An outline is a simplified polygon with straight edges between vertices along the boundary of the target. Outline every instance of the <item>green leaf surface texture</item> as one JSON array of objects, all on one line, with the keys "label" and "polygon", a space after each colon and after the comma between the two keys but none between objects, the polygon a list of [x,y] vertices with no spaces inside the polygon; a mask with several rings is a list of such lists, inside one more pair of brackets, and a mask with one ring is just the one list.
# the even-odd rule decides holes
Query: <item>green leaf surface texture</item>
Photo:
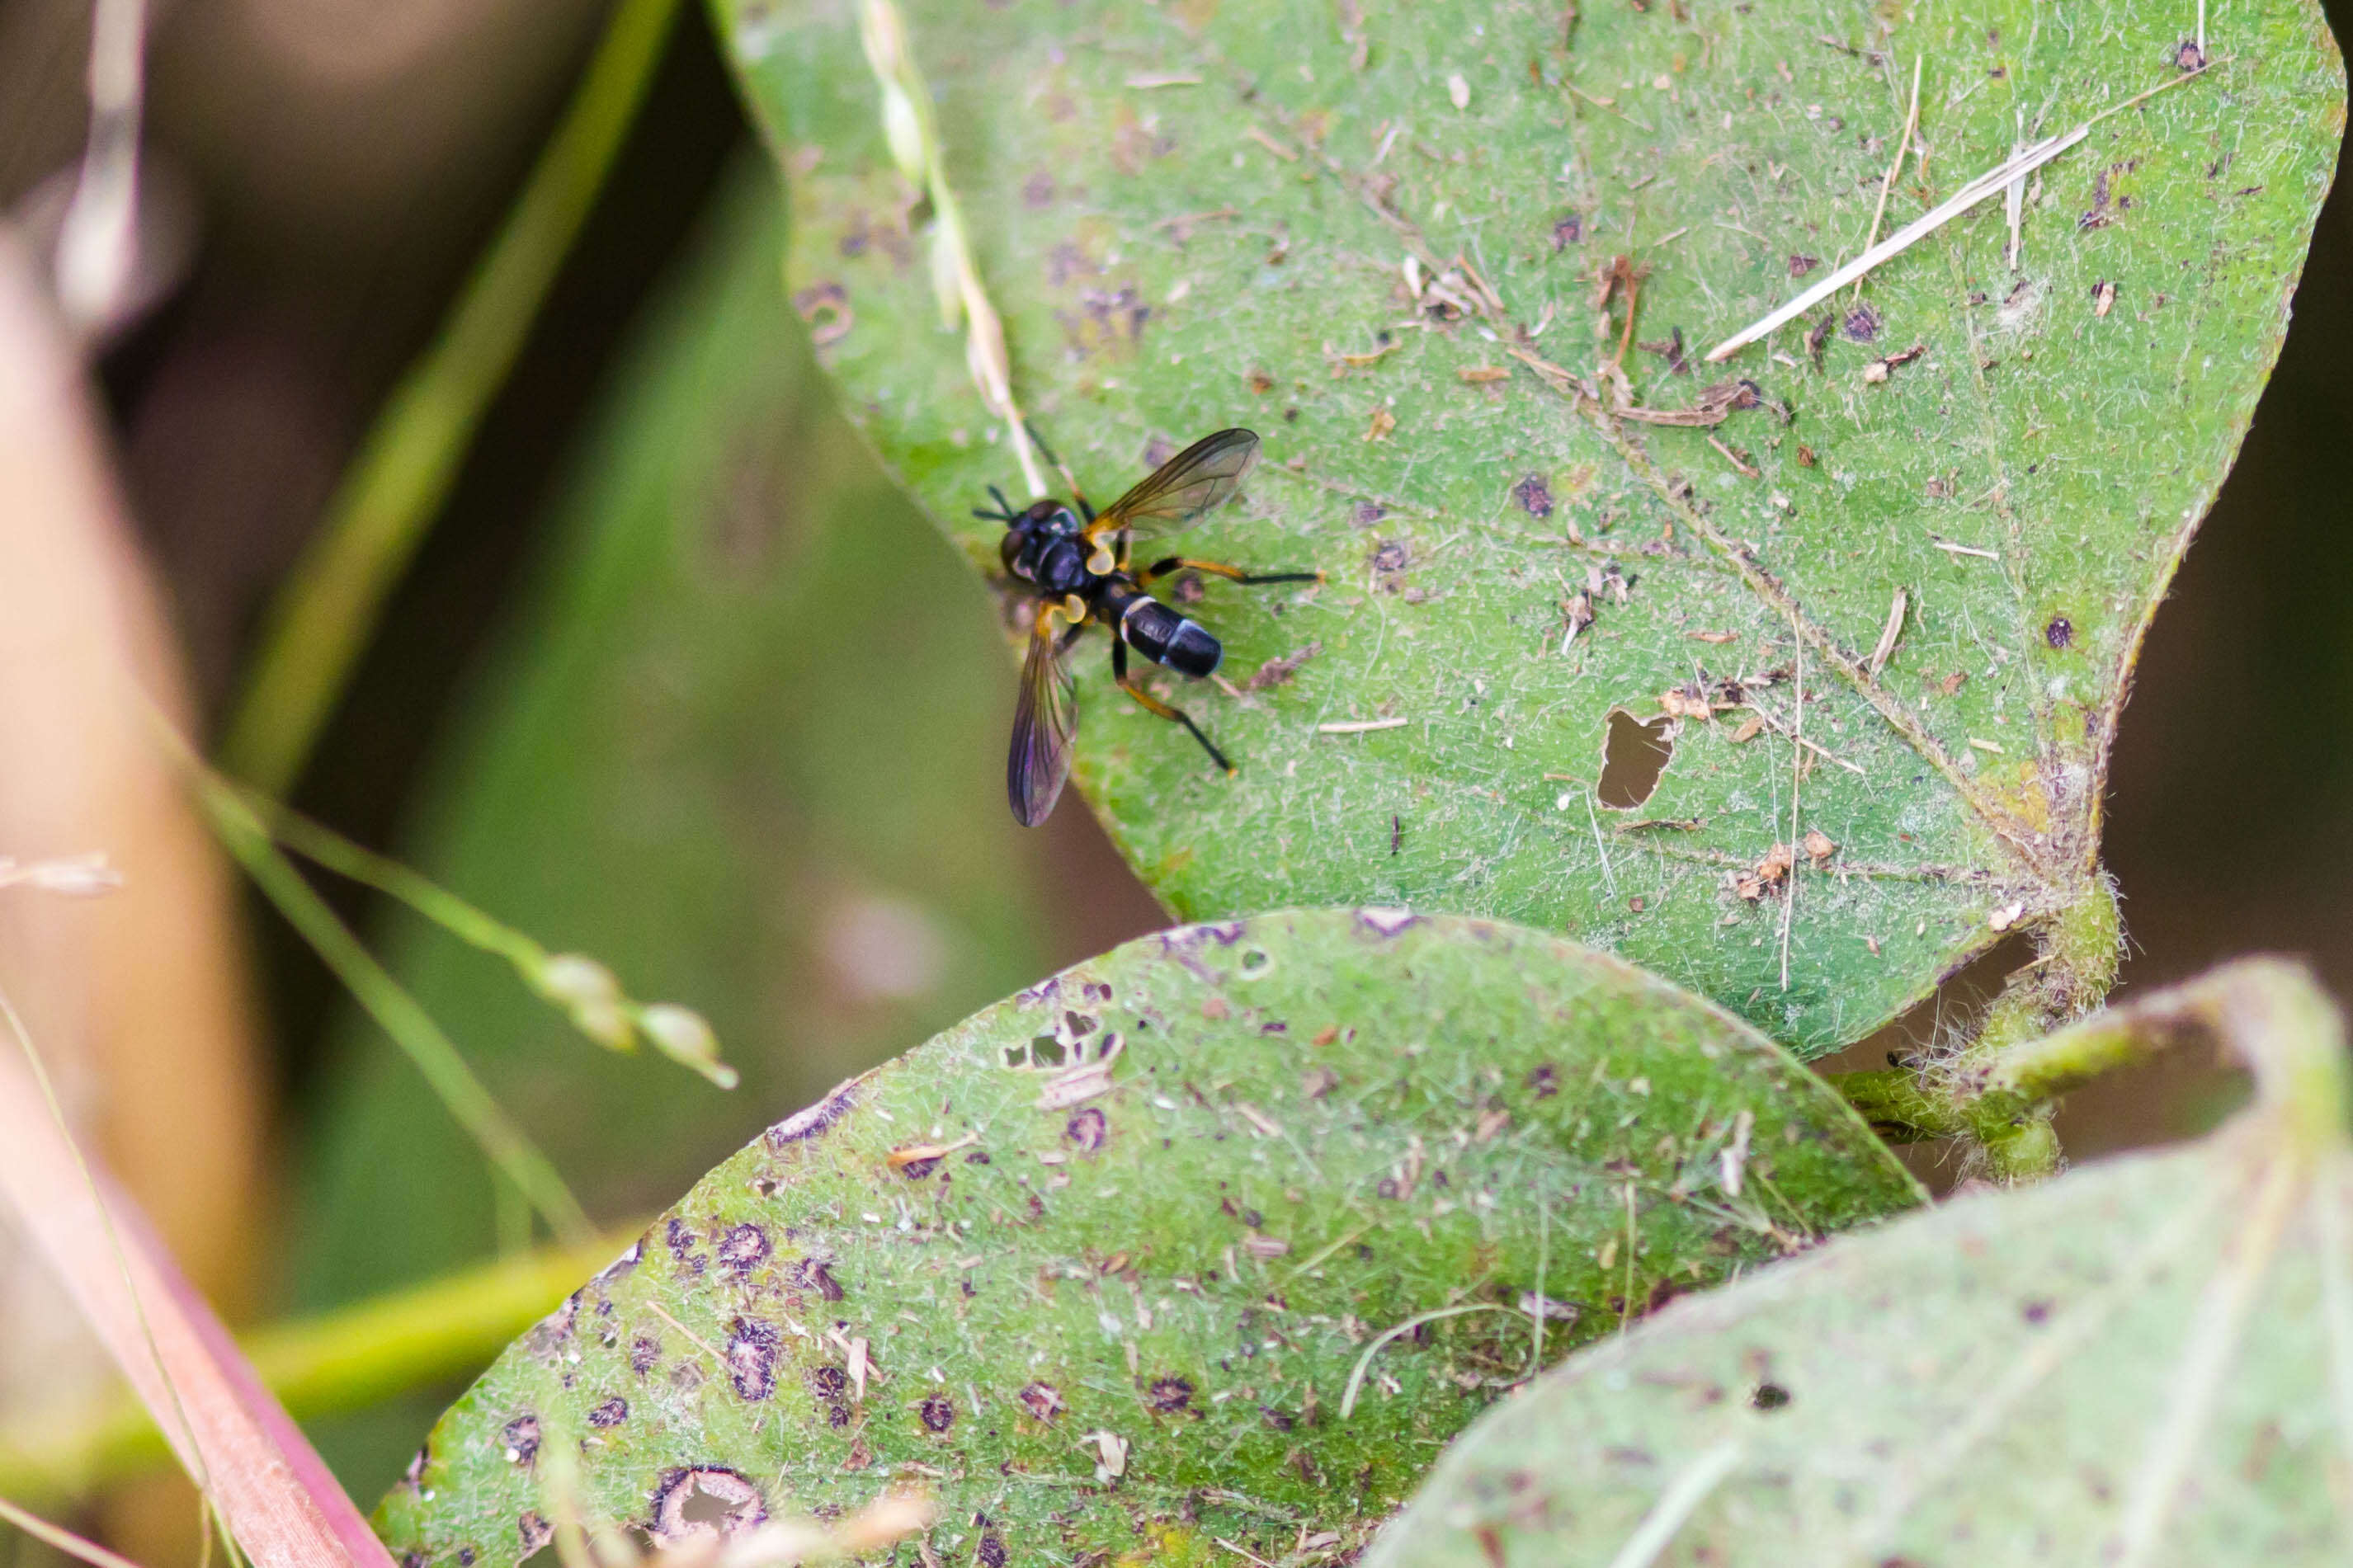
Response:
[{"label": "green leaf surface texture", "polygon": [[698,1529],[853,1510],[895,1484],[929,1486],[942,1504],[927,1546],[938,1563],[1209,1561],[1228,1540],[1272,1560],[1314,1539],[1343,1551],[1398,1503],[1440,1445],[1488,1403],[1565,1349],[1638,1314],[1846,1227],[1915,1205],[1920,1191],[1839,1098],[1782,1049],[1712,1004],[1556,936],[1482,921],[1376,910],[1288,913],[1182,929],[1134,942],[1010,998],[771,1128],[709,1175],[615,1265],[513,1347],[442,1420],[378,1522],[408,1562],[500,1568],[546,1543],[552,1445],[575,1445],[582,1519],[673,1541]]},{"label": "green leaf surface texture", "polygon": [[2353,1561],[2353,1517],[2344,1482],[2353,1458],[2353,1165],[2340,1136],[2320,1160],[2305,1159],[2274,1117],[2251,1112],[2198,1145],[2085,1166],[2042,1186],[1965,1197],[1685,1302],[1571,1361],[1465,1435],[1366,1560],[1366,1568],[1569,1568],[1634,1562],[1662,1565],[2108,1564],[2296,1568]]},{"label": "green leaf surface texture", "polygon": [[[1366,7],[1351,0],[913,4],[900,8],[979,280],[1003,319],[1014,394],[1100,505],[1192,438],[1229,425],[1258,429],[1265,455],[1240,499],[1186,539],[1188,554],[1327,576],[1320,586],[1178,588],[1185,608],[1226,640],[1225,686],[1159,677],[1240,766],[1235,778],[1113,688],[1099,633],[1081,644],[1077,781],[1134,866],[1187,919],[1308,903],[1376,902],[1511,918],[1613,950],[1724,1003],[1809,1055],[1859,1038],[2009,929],[2058,933],[2060,1000],[2075,1006],[2105,988],[2116,943],[2095,849],[2105,763],[2140,636],[2237,447],[2271,366],[2342,128],[2342,68],[2316,4],[2218,9],[2200,54],[2188,5],[1641,3]],[[998,530],[967,510],[1022,476],[934,297],[933,211],[890,154],[879,88],[848,0],[714,0],[738,72],[792,188],[791,280],[851,416],[901,481],[997,582]],[[1720,367],[1702,353],[2027,146],[2108,112],[2082,141],[2018,184],[2016,237],[1999,194]],[[1603,761],[1614,711],[1672,745],[1652,793],[1609,785]],[[1895,164],[1920,61],[1916,148]]]}]

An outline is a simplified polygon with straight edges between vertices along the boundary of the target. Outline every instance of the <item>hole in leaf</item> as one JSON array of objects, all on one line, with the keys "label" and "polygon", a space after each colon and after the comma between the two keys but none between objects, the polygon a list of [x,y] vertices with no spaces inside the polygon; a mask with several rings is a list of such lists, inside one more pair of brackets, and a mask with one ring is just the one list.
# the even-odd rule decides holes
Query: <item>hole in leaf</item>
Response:
[{"label": "hole in leaf", "polygon": [[1051,1035],[1042,1035],[1032,1039],[1029,1047],[1030,1064],[1039,1067],[1060,1067],[1065,1063],[1067,1055],[1065,1047],[1060,1039]]},{"label": "hole in leaf", "polygon": [[1240,960],[1240,972],[1244,977],[1254,978],[1263,975],[1271,968],[1272,961],[1271,956],[1262,950],[1253,949],[1245,952]]},{"label": "hole in leaf", "polygon": [[1628,809],[1641,805],[1652,794],[1673,752],[1667,732],[1672,721],[1665,715],[1645,723],[1621,709],[1609,712],[1601,777],[1595,791],[1598,804],[1609,809]]}]

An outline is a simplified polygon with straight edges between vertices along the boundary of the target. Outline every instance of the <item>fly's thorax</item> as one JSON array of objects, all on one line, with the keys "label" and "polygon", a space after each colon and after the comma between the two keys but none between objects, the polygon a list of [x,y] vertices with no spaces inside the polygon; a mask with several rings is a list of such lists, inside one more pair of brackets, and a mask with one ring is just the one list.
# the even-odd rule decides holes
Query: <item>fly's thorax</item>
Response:
[{"label": "fly's thorax", "polygon": [[[1052,586],[1044,578],[1049,556],[1056,554],[1056,546],[1076,541],[1083,525],[1067,505],[1050,498],[1034,502],[1016,516],[1000,543],[1000,558],[1008,573],[1028,581],[1036,582],[1056,593],[1071,591],[1069,586]],[[1082,565],[1086,552],[1077,549],[1076,557]]]}]

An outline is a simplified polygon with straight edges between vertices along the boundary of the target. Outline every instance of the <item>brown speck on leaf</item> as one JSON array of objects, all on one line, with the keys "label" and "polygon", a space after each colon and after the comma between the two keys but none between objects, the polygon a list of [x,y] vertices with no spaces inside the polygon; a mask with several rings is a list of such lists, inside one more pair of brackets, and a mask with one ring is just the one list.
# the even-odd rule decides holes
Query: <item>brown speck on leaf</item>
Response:
[{"label": "brown speck on leaf", "polygon": [[1227,1018],[1230,1011],[1229,1005],[1223,997],[1213,995],[1204,1000],[1200,1005],[1200,1014],[1206,1019],[1216,1021]]},{"label": "brown speck on leaf", "polygon": [[2174,51],[2174,62],[2180,70],[2186,73],[2203,69],[2208,63],[2207,58],[2195,38],[2184,38]]},{"label": "brown speck on leaf", "polygon": [[717,1249],[720,1260],[740,1278],[748,1274],[770,1256],[771,1245],[766,1232],[758,1225],[747,1223],[732,1228],[721,1237]]},{"label": "brown speck on leaf", "polygon": [[1339,1026],[1332,1025],[1318,1032],[1311,1040],[1311,1044],[1318,1047],[1329,1046],[1339,1039],[1341,1033]]},{"label": "brown speck on leaf", "polygon": [[1370,527],[1383,521],[1387,514],[1386,508],[1370,500],[1361,500],[1356,503],[1351,514],[1352,522],[1358,527]]},{"label": "brown speck on leaf", "polygon": [[1820,265],[1820,258],[1810,255],[1792,253],[1788,256],[1788,273],[1790,278],[1796,279],[1807,276]]},{"label": "brown speck on leaf", "polygon": [[1801,467],[1811,468],[1818,466],[1819,459],[1811,448],[1808,446],[1801,444],[1797,447],[1797,459]]},{"label": "brown speck on leaf", "polygon": [[536,1415],[526,1413],[508,1422],[502,1429],[503,1450],[507,1462],[523,1467],[532,1466],[540,1447],[541,1430],[540,1424]]},{"label": "brown speck on leaf", "polygon": [[1103,1110],[1092,1106],[1085,1106],[1074,1111],[1065,1124],[1064,1139],[1082,1152],[1093,1152],[1103,1148],[1108,1137],[1108,1121]]},{"label": "brown speck on leaf", "polygon": [[1705,720],[1712,716],[1713,708],[1705,695],[1686,688],[1672,688],[1662,693],[1659,700],[1662,710],[1671,717]]},{"label": "brown speck on leaf", "polygon": [[1290,683],[1300,668],[1319,655],[1322,650],[1320,642],[1311,642],[1292,654],[1264,661],[1242,684],[1242,689],[1250,691],[1262,690]]},{"label": "brown speck on leaf", "polygon": [[1155,1379],[1146,1391],[1146,1404],[1156,1414],[1172,1415],[1187,1410],[1195,1393],[1194,1385],[1182,1376],[1167,1375]]},{"label": "brown speck on leaf", "polygon": [[1467,384],[1482,384],[1498,383],[1508,380],[1511,373],[1506,367],[1486,365],[1461,368],[1457,373],[1459,380]]},{"label": "brown speck on leaf", "polygon": [[1764,722],[1761,717],[1752,714],[1738,726],[1729,738],[1732,744],[1744,744],[1754,739],[1763,730]]},{"label": "brown speck on leaf", "polygon": [[1825,346],[1834,328],[1835,317],[1826,313],[1807,332],[1805,342],[1810,358],[1818,372],[1822,370]]},{"label": "brown speck on leaf", "polygon": [[1582,215],[1571,211],[1555,222],[1551,231],[1552,249],[1556,255],[1570,245],[1582,243],[1584,237]]},{"label": "brown speck on leaf", "polygon": [[518,1531],[522,1549],[521,1556],[529,1557],[547,1545],[554,1538],[554,1527],[535,1511],[527,1510],[517,1516]]},{"label": "brown speck on leaf", "polygon": [[1530,473],[1514,484],[1510,492],[1514,501],[1531,516],[1538,518],[1549,517],[1554,510],[1554,503],[1545,475]]},{"label": "brown speck on leaf", "polygon": [[1341,1082],[1340,1076],[1332,1068],[1320,1066],[1303,1075],[1301,1088],[1303,1098],[1312,1100],[1319,1100]]},{"label": "brown speck on leaf", "polygon": [[1363,441],[1367,444],[1386,439],[1397,426],[1397,418],[1386,406],[1373,409]]},{"label": "brown speck on leaf", "polygon": [[1886,383],[1890,378],[1892,372],[1922,357],[1926,352],[1925,344],[1915,344],[1910,349],[1873,361],[1863,368],[1862,378],[1864,382],[1873,384]]},{"label": "brown speck on leaf", "polygon": [[2113,281],[2104,279],[2095,283],[2092,291],[2092,295],[2095,318],[2104,318],[2110,313],[2117,295],[2117,287]]},{"label": "brown speck on leaf", "polygon": [[1558,1092],[1559,1074],[1555,1067],[1548,1063],[1539,1065],[1529,1071],[1525,1082],[1536,1099],[1549,1099]]},{"label": "brown speck on leaf", "polygon": [[1177,603],[1187,605],[1198,604],[1207,597],[1206,587],[1197,575],[1187,574],[1179,578],[1171,592],[1171,595]]},{"label": "brown speck on leaf", "polygon": [[1837,844],[1818,829],[1809,829],[1802,838],[1802,845],[1807,856],[1819,867],[1827,862],[1837,851]]},{"label": "brown speck on leaf", "polygon": [[601,1429],[607,1429],[620,1425],[627,1420],[629,1407],[626,1400],[617,1396],[608,1398],[591,1409],[587,1417],[590,1426]]},{"label": "brown speck on leaf", "polygon": [[1850,341],[1867,343],[1875,340],[1882,327],[1882,317],[1868,302],[1855,306],[1846,312],[1841,323],[1841,331]]},{"label": "brown speck on leaf", "polygon": [[1033,209],[1042,208],[1050,205],[1055,195],[1055,184],[1050,174],[1041,169],[1032,174],[1024,184],[1022,192],[1025,205]]},{"label": "brown speck on leaf", "polygon": [[1644,912],[1646,906],[1646,901],[1642,895],[1632,895],[1628,901],[1628,906],[1630,912],[1637,914]]},{"label": "brown speck on leaf", "polygon": [[1018,1397],[1027,1412],[1039,1421],[1050,1423],[1057,1419],[1068,1407],[1056,1386],[1043,1382],[1032,1382],[1021,1389]]},{"label": "brown speck on leaf", "polygon": [[2071,646],[2073,634],[2072,624],[2066,616],[2056,616],[2050,621],[2044,629],[2045,639],[2048,646],[2054,649],[2065,649]]},{"label": "brown speck on leaf", "polygon": [[1675,327],[1668,339],[1639,342],[1636,346],[1641,351],[1664,359],[1672,374],[1691,374],[1692,365],[1686,355],[1683,336],[1680,327]]},{"label": "brown speck on leaf", "polygon": [[1251,391],[1256,395],[1264,395],[1271,392],[1277,384],[1272,377],[1261,369],[1253,367],[1247,373],[1246,380]]},{"label": "brown speck on leaf", "polygon": [[839,284],[830,281],[815,284],[794,294],[792,301],[796,310],[809,325],[811,342],[821,348],[839,341],[851,331],[855,321],[846,290]]},{"label": "brown speck on leaf", "polygon": [[740,1318],[733,1321],[725,1353],[726,1368],[737,1395],[747,1401],[765,1401],[774,1392],[774,1365],[781,1337],[776,1327],[757,1320]]},{"label": "brown speck on leaf", "polygon": [[1776,842],[1748,873],[1735,878],[1735,890],[1740,899],[1753,902],[1760,900],[1769,892],[1778,890],[1784,885],[1794,864],[1794,857],[1788,845]]},{"label": "brown speck on leaf", "polygon": [[1936,685],[1940,696],[1949,698],[1956,694],[1967,682],[1968,676],[1965,671],[1954,671]]},{"label": "brown speck on leaf", "polygon": [[919,1418],[925,1428],[934,1434],[944,1434],[952,1428],[955,1420],[955,1411],[953,1402],[944,1396],[935,1394],[923,1398],[918,1408]]}]

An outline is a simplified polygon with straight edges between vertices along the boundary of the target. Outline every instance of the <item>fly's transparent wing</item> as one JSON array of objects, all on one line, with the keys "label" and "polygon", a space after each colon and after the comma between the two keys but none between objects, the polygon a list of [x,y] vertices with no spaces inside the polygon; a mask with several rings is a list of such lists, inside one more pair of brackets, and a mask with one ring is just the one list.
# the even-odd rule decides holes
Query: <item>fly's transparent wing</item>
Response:
[{"label": "fly's transparent wing", "polygon": [[1057,642],[1060,618],[1051,606],[1040,609],[1023,668],[1008,760],[1007,780],[1009,803],[1016,819],[1026,827],[1039,826],[1050,813],[1067,779],[1076,720],[1075,683]]},{"label": "fly's transparent wing", "polygon": [[1179,532],[1233,495],[1259,456],[1259,437],[1249,429],[1230,428],[1208,436],[1184,449],[1105,509],[1088,531],[1094,536],[1125,531],[1135,539],[1164,537]]}]

